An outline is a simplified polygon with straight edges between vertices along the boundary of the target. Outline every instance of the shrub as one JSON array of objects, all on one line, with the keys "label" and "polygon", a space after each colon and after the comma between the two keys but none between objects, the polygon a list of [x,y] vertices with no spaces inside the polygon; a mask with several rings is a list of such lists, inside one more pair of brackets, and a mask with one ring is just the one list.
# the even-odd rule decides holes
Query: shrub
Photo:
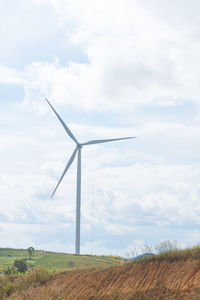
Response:
[{"label": "shrub", "polygon": [[12,274],[0,277],[0,299],[6,299],[14,293],[13,297],[15,297],[11,299],[18,299],[17,296],[18,295],[27,290],[29,287],[39,285],[37,284],[42,284],[47,281],[50,277],[50,275],[46,268],[41,267],[27,272],[24,274]]},{"label": "shrub", "polygon": [[25,289],[32,285],[34,285],[38,283],[41,284],[47,281],[50,277],[50,275],[47,269],[43,267],[38,267],[40,268],[37,268],[27,272],[22,279],[21,285],[22,283],[22,289]]},{"label": "shrub", "polygon": [[16,268],[17,272],[21,273],[25,273],[26,272],[28,268],[27,264],[26,259],[18,259],[14,261],[14,267]]},{"label": "shrub", "polygon": [[50,275],[48,271],[45,267],[40,267],[38,268],[37,268],[29,272],[27,272],[26,277],[32,280],[30,281],[32,282],[39,283],[43,283],[47,281],[50,277]]},{"label": "shrub", "polygon": [[6,275],[15,274],[16,271],[13,265],[11,268],[9,265],[7,268],[3,270],[4,275]]}]

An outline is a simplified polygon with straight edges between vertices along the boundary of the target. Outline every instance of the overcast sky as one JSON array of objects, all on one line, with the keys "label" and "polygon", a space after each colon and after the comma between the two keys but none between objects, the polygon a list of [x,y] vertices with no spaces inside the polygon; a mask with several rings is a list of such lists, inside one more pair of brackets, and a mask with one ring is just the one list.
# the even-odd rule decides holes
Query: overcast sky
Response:
[{"label": "overcast sky", "polygon": [[126,255],[136,248],[139,253],[143,244],[153,245],[162,240],[177,240],[181,246],[197,244],[200,240],[200,29],[200,2],[196,0],[83,0],[0,0],[0,165],[0,247],[27,248],[31,246],[41,249],[74,253],[75,233],[76,161],[71,167],[53,199],[50,196],[74,148],[74,143],[67,135],[44,99],[48,98],[80,142],[95,139],[137,136],[138,139],[85,147],[82,152],[82,185],[81,252],[86,253]]}]

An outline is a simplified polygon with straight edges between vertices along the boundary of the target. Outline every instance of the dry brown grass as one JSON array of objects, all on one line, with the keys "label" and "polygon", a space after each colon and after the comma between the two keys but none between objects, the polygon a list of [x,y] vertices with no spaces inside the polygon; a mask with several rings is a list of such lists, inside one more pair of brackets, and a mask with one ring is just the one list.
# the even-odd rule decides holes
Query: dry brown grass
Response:
[{"label": "dry brown grass", "polygon": [[12,274],[0,277],[0,299],[6,299],[10,296],[15,293],[20,293],[30,288],[34,288],[39,285],[43,284],[45,282],[50,278],[50,274],[49,273],[45,268],[41,267],[42,268],[37,268],[28,272],[25,274]]},{"label": "dry brown grass", "polygon": [[159,256],[145,259],[138,262],[134,262],[104,270],[80,270],[82,271],[73,270],[50,275],[45,271],[40,273],[36,272],[30,273],[21,278],[14,280],[14,283],[20,285],[15,287],[9,297],[3,299],[18,300],[87,300],[144,300],[148,299],[155,300],[189,300],[200,300],[200,261],[199,259],[200,247],[192,249],[183,250],[180,257],[180,252],[172,251],[173,253],[166,252]]},{"label": "dry brown grass", "polygon": [[151,299],[156,300],[177,299],[182,300],[191,299],[197,300],[200,295],[200,261],[191,259],[186,261],[172,262],[150,262],[132,263],[119,267],[115,267],[107,270],[74,272],[64,272],[53,276],[48,280],[43,282],[37,281],[26,289],[18,290],[7,299],[18,300],[60,300],[64,299],[73,300],[140,300]]},{"label": "dry brown grass", "polygon": [[145,262],[164,261],[172,262],[177,261],[184,261],[190,259],[200,259],[200,245],[195,246],[197,247],[182,249],[176,249],[172,251],[168,251],[162,252],[159,254],[145,257],[138,259],[140,260],[134,261],[136,262],[147,261]]}]

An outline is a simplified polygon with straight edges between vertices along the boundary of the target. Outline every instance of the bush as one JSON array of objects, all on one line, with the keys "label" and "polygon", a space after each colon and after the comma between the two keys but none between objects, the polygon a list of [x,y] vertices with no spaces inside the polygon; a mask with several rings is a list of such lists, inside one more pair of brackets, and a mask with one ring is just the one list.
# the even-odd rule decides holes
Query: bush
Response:
[{"label": "bush", "polygon": [[27,264],[26,259],[22,259],[18,260],[18,259],[14,261],[14,267],[16,268],[17,272],[21,273],[25,273],[28,269],[28,268]]},{"label": "bush", "polygon": [[21,281],[21,288],[24,289],[28,288],[29,286],[34,285],[38,283],[41,284],[45,282],[49,279],[50,275],[47,269],[43,267],[38,267],[40,268],[37,268],[27,272],[23,277]]},{"label": "bush", "polygon": [[[36,286],[45,282],[50,278],[50,275],[46,268],[41,267],[30,271],[26,272],[26,274],[12,274],[0,277],[0,299],[6,299],[14,293],[14,294],[12,299],[18,299],[17,296],[18,295],[25,291],[30,287],[32,286]],[[16,298],[14,295],[16,294]]]},{"label": "bush", "polygon": [[50,275],[48,271],[45,267],[41,267],[37,268],[29,272],[27,272],[26,277],[27,281],[29,278],[30,282],[39,283],[43,283],[47,281],[49,279]]},{"label": "bush", "polygon": [[16,270],[15,270],[14,266],[10,267],[8,266],[7,268],[3,270],[4,275],[6,275],[15,274]]}]

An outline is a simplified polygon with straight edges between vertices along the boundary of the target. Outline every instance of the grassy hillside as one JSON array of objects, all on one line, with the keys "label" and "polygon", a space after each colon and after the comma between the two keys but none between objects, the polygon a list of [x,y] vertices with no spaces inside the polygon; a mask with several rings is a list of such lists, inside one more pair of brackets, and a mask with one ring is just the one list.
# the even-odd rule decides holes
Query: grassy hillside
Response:
[{"label": "grassy hillside", "polygon": [[[102,270],[73,270],[56,273],[49,273],[43,269],[28,271],[25,275],[16,277],[9,276],[0,278],[0,291],[3,299],[18,300],[34,300],[36,299],[45,300],[103,300],[164,300],[168,299],[173,300],[200,300],[200,247],[196,247],[192,249],[174,251],[166,252],[160,255],[149,258]],[[7,291],[4,290],[7,285]]]},{"label": "grassy hillside", "polygon": [[57,271],[62,270],[68,268],[86,268],[84,267],[93,268],[99,268],[97,267],[105,268],[123,263],[123,259],[119,257],[107,256],[91,256],[87,255],[83,256],[84,255],[77,256],[77,255],[61,253],[51,252],[36,250],[31,260],[28,259],[29,258],[28,251],[23,249],[18,249],[0,248],[0,271],[2,271],[8,267],[8,266],[12,266],[13,262],[17,259],[27,258],[30,264],[36,267],[40,267],[41,266],[46,268],[51,271]]}]

